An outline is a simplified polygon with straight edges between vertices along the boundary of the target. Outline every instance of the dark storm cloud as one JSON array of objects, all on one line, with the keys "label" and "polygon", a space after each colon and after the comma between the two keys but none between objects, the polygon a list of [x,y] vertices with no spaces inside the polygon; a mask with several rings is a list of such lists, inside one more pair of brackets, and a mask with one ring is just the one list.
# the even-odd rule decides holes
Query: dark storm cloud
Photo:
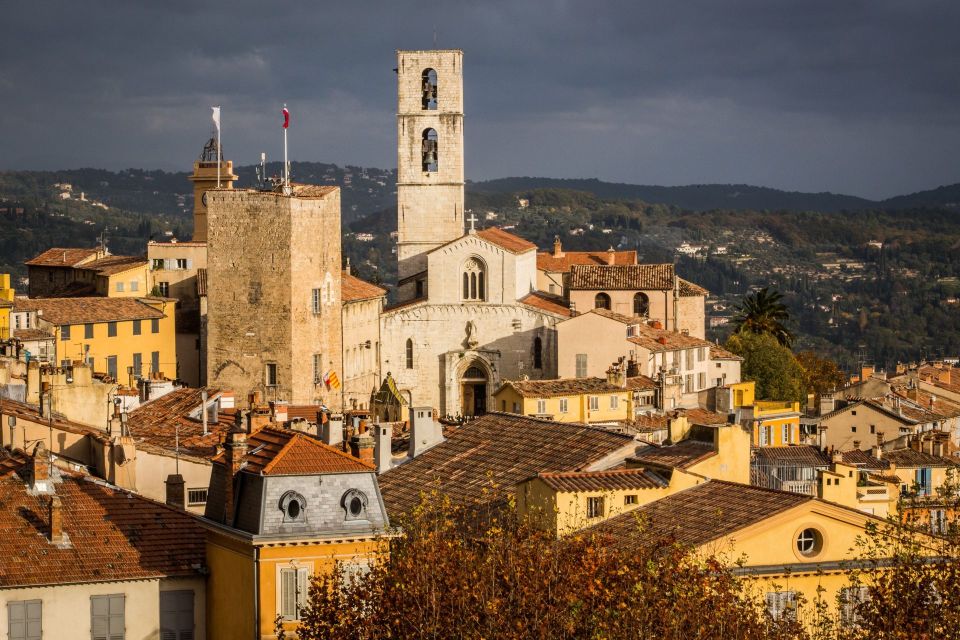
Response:
[{"label": "dark storm cloud", "polygon": [[0,167],[51,168],[83,166],[188,168],[209,130],[209,104],[223,104],[224,148],[237,163],[252,163],[263,149],[275,158],[280,149],[278,108],[285,100],[293,111],[292,158],[394,167],[395,48],[431,48],[436,30],[438,46],[465,50],[467,171],[472,180],[505,175],[591,176],[639,183],[746,182],[791,189],[839,191],[877,197],[958,181],[954,158],[960,139],[958,95],[960,4],[953,2],[710,0],[676,2],[610,1],[338,2],[74,2],[3,3],[4,41],[0,62]]}]

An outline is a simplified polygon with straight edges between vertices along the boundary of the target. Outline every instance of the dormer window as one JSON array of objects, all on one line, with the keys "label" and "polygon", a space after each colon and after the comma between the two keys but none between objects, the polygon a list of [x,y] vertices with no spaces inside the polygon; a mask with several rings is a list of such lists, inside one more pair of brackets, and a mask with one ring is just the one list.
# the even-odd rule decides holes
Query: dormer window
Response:
[{"label": "dormer window", "polygon": [[345,516],[345,520],[367,520],[367,511],[368,499],[365,493],[357,489],[351,489],[343,494],[341,501],[341,505],[344,510]]},{"label": "dormer window", "polygon": [[284,513],[283,523],[300,523],[305,522],[305,516],[306,502],[304,497],[296,491],[287,491],[281,497],[279,504],[279,508]]}]

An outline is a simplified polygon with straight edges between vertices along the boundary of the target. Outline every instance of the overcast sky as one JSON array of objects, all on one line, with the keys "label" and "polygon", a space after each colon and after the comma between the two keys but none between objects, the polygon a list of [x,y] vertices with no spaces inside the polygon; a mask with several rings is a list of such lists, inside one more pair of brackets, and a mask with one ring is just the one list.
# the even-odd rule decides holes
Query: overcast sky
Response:
[{"label": "overcast sky", "polygon": [[0,169],[47,169],[84,167],[189,169],[210,132],[210,105],[222,104],[225,155],[239,164],[256,163],[262,150],[273,160],[282,154],[279,107],[286,101],[292,113],[290,159],[385,167],[396,166],[394,50],[432,48],[436,30],[437,46],[464,50],[466,173],[473,180],[507,176],[590,177],[643,184],[746,183],[802,191],[832,191],[879,198],[960,181],[960,1],[812,0],[523,1],[269,1],[0,0],[3,22],[0,63]]}]

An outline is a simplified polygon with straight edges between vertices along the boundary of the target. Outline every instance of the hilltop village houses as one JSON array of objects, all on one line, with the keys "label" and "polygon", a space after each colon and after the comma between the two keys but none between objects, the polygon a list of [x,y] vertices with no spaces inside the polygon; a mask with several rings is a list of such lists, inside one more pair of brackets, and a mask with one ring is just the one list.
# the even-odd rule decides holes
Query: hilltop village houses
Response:
[{"label": "hilltop village houses", "polygon": [[[389,290],[355,276],[342,254],[340,187],[280,182],[261,188],[237,188],[233,166],[211,138],[192,167],[194,237],[147,243],[144,256],[114,256],[104,247],[50,247],[27,262],[28,289],[15,292],[7,274],[0,277],[0,523],[9,551],[0,561],[0,624],[11,638],[269,639],[297,632],[311,576],[336,569],[360,576],[385,557],[398,518],[414,510],[428,482],[457,504],[515,505],[518,515],[560,537],[580,530],[602,532],[627,547],[667,534],[699,551],[723,545],[742,561],[742,574],[764,593],[770,616],[804,616],[796,604],[824,589],[830,598],[848,587],[852,541],[887,516],[920,521],[924,535],[941,535],[955,515],[942,500],[960,461],[960,374],[947,365],[923,365],[801,403],[756,397],[756,381],[741,379],[742,358],[705,339],[705,289],[681,277],[673,264],[641,264],[635,250],[566,251],[558,239],[547,249],[479,219],[464,207],[463,54],[460,50],[397,51],[397,286]],[[906,513],[898,498],[909,493],[920,498]],[[630,527],[639,513],[649,518],[649,530]]]}]

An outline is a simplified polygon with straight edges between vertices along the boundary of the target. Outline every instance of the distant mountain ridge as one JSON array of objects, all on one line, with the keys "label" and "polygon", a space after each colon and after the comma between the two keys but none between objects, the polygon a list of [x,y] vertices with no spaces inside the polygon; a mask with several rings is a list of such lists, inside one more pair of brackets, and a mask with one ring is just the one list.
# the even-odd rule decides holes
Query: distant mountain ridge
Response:
[{"label": "distant mountain ridge", "polygon": [[596,179],[563,179],[532,177],[510,177],[467,184],[469,191],[484,193],[508,193],[528,191],[536,189],[564,189],[590,192],[600,198],[639,200],[652,204],[663,204],[696,211],[719,209],[738,209],[835,212],[847,210],[916,208],[921,207],[960,208],[960,183],[878,201],[843,194],[794,192],[742,184],[707,184],[669,187],[606,182]]}]

